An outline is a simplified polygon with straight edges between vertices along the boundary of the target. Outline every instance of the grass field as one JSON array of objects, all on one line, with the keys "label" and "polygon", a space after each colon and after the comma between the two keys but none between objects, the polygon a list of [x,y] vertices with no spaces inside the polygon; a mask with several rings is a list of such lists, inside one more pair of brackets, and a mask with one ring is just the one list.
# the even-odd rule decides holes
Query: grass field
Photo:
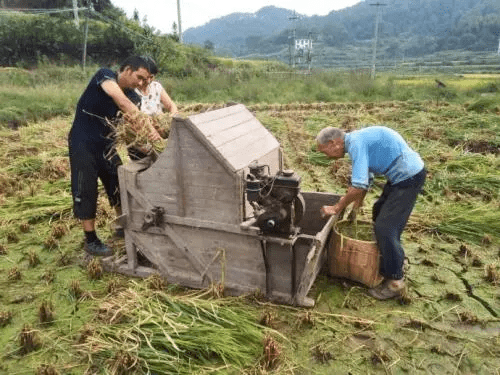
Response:
[{"label": "grass field", "polygon": [[[246,104],[276,137],[284,149],[286,167],[294,169],[302,178],[302,190],[343,193],[350,173],[348,161],[329,162],[314,150],[314,137],[323,126],[337,126],[352,130],[371,124],[384,124],[400,132],[423,157],[429,172],[424,194],[420,196],[403,238],[407,257],[406,273],[409,292],[405,299],[382,302],[370,298],[361,285],[320,274],[310,294],[317,304],[311,309],[270,304],[257,294],[238,297],[221,297],[212,290],[200,291],[187,290],[157,276],[142,280],[103,272],[99,262],[82,263],[82,233],[78,222],[72,217],[66,137],[72,120],[71,113],[89,76],[61,70],[57,72],[35,72],[31,82],[24,73],[0,72],[11,77],[0,84],[0,97],[7,105],[0,110],[0,293],[0,374],[195,374],[499,374],[500,368],[500,99],[498,77],[459,77],[455,88],[452,79],[437,78],[453,87],[438,91],[433,79],[384,76],[374,83],[357,76],[322,76],[321,81],[267,82],[258,77],[233,83],[218,80],[220,91],[216,100],[207,100],[209,94],[197,94],[196,88],[207,89],[215,78],[185,82],[161,78],[175,99],[178,92],[180,110],[185,116],[232,99]],[[113,212],[101,192],[98,217],[98,233],[109,239]],[[382,190],[376,186],[368,194],[362,218],[369,219],[370,206]],[[115,250],[123,250],[124,242],[108,239]],[[329,100],[314,99],[320,90]],[[418,81],[418,90],[408,87]],[[287,95],[279,95],[286,87]]]}]

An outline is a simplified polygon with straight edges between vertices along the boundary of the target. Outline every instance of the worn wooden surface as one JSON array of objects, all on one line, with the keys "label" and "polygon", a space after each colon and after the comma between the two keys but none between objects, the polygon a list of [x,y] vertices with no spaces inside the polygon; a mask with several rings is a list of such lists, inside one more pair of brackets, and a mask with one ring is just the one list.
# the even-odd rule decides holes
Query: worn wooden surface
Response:
[{"label": "worn wooden surface", "polygon": [[279,149],[279,144],[275,137],[260,123],[244,105],[239,104],[216,111],[193,116],[190,117],[190,124],[206,138],[207,142],[220,156],[229,163],[234,171],[239,170],[247,166],[254,160]]},{"label": "worn wooden surface", "polygon": [[[209,286],[211,282],[220,282],[224,279],[224,284],[230,285],[235,289],[239,288],[241,293],[252,290],[265,290],[265,271],[260,242],[257,236],[250,234],[246,235],[201,228],[194,229],[188,226],[180,225],[171,225],[171,230],[167,231],[157,228],[151,228],[146,231],[134,231],[133,240],[148,249],[143,253],[148,259],[162,270],[168,270],[165,275],[169,281],[197,288]],[[192,256],[198,259],[193,263]],[[220,256],[216,256],[220,251]]]},{"label": "worn wooden surface", "polygon": [[[242,104],[219,110],[174,120],[166,149],[148,169],[120,167],[119,174],[123,211],[125,219],[125,240],[127,252],[127,261],[120,260],[115,266],[121,272],[137,276],[159,272],[171,282],[200,289],[214,283],[223,283],[228,294],[240,294],[259,290],[265,292],[270,299],[281,302],[310,305],[307,294],[324,260],[324,247],[329,236],[330,224],[319,216],[319,210],[322,205],[335,203],[339,197],[331,194],[302,192],[306,203],[306,210],[300,224],[301,234],[283,238],[262,235],[252,226],[241,226],[242,222],[249,219],[253,211],[245,199],[245,177],[253,160],[269,166],[271,176],[278,171],[282,162],[279,143]],[[151,215],[157,206],[165,210],[156,226],[143,226],[146,217]],[[137,252],[141,252],[155,267],[145,268],[138,263]]]}]

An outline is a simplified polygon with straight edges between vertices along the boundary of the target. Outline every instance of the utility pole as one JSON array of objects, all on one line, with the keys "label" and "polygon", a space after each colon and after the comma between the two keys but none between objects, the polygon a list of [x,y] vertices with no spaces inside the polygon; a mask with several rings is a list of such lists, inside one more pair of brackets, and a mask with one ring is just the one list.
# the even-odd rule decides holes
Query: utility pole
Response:
[{"label": "utility pole", "polygon": [[300,18],[296,15],[295,9],[294,12],[292,16],[288,17],[289,20],[292,21],[292,28],[289,46],[290,60],[290,64],[294,69],[295,67],[295,48],[296,28],[295,21]]},{"label": "utility pole", "polygon": [[388,4],[386,4],[378,2],[374,4],[369,4],[372,6],[376,6],[376,18],[374,35],[373,44],[373,48],[372,67],[372,71],[371,73],[372,79],[375,79],[376,69],[376,55],[378,36],[379,15],[379,7],[381,6],[385,6]]},{"label": "utility pole", "polygon": [[499,44],[498,48],[497,55],[500,56],[500,37],[499,39]]},{"label": "utility pole", "polygon": [[182,34],[181,17],[180,0],[177,0],[177,4],[178,22],[178,29],[179,43],[182,43]]},{"label": "utility pole", "polygon": [[308,64],[308,70],[310,73],[311,69],[312,59],[313,40],[312,36],[312,32],[309,32],[308,36],[309,42],[309,43],[306,62],[307,60]]},{"label": "utility pole", "polygon": [[76,28],[79,28],[79,20],[77,0],[73,0],[73,9],[75,22]]},{"label": "utility pole", "polygon": [[84,72],[86,67],[87,50],[88,30],[89,20],[89,16],[92,5],[90,4],[86,11],[86,16],[84,32],[83,52],[82,55],[82,68]]}]

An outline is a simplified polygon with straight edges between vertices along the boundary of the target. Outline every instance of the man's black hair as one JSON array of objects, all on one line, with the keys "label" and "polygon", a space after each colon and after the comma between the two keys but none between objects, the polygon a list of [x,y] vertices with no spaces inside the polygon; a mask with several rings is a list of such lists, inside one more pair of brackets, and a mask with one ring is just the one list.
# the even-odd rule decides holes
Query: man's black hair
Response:
[{"label": "man's black hair", "polygon": [[145,68],[148,72],[152,73],[150,69],[151,69],[151,65],[150,64],[144,57],[138,56],[130,56],[124,61],[120,67],[119,71],[122,72],[128,67],[130,67],[132,71],[136,71],[141,68]]},{"label": "man's black hair", "polygon": [[154,75],[158,74],[158,68],[154,59],[149,56],[141,56],[149,65],[149,70],[150,74]]}]

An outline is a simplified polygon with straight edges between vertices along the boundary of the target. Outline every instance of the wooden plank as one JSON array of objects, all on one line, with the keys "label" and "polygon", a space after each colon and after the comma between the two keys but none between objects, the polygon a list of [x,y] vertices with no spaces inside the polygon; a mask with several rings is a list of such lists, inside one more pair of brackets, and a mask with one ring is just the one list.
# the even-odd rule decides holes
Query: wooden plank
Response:
[{"label": "wooden plank", "polygon": [[[198,152],[186,149],[182,149],[184,158],[187,160],[186,164],[189,169],[195,171],[208,171],[214,173],[228,173],[208,152]],[[159,169],[154,169],[155,175],[148,176],[148,180],[161,180],[167,182],[173,178],[175,179],[175,174],[176,170],[174,165]]]},{"label": "wooden plank", "polygon": [[[182,226],[171,224],[174,231],[181,239],[185,246],[189,247],[201,259],[202,269],[201,274],[210,273],[213,281],[222,281],[222,261],[225,265],[225,282],[241,286],[240,290],[252,290],[259,289],[264,290],[265,280],[265,272],[259,239],[255,236],[230,233],[210,229]],[[146,232],[135,234],[143,238],[155,237],[154,248],[160,263],[168,266],[168,273],[167,277],[170,282],[175,279],[184,285],[193,286],[196,282],[200,283],[200,275],[186,255],[161,228],[151,228]],[[224,257],[212,263],[207,270],[207,265],[221,249],[224,249]]]},{"label": "wooden plank", "polygon": [[185,192],[184,169],[183,153],[180,146],[180,133],[178,127],[174,127],[172,130],[174,134],[172,135],[176,140],[176,147],[175,160],[174,164],[176,169],[176,174],[177,202],[177,213],[181,216],[185,216],[186,210],[186,199]]},{"label": "wooden plank", "polygon": [[121,200],[122,214],[127,215],[129,210],[128,211],[129,205],[129,198],[127,194],[127,172],[124,166],[119,166],[118,169],[118,176],[120,189],[122,193],[120,196]]},{"label": "wooden plank", "polygon": [[[226,173],[216,173],[204,171],[197,172],[187,169],[184,174],[185,186],[194,188],[195,189],[216,189],[220,191],[225,191],[227,195],[230,193],[239,199],[239,195],[234,188],[236,187],[234,176],[229,175]],[[141,195],[148,198],[150,194],[157,195],[161,195],[162,194],[169,197],[176,197],[177,193],[174,185],[169,185],[167,180],[151,180],[149,181],[140,179],[140,187],[134,190],[140,190]]]},{"label": "wooden plank", "polygon": [[103,262],[103,267],[105,271],[110,272],[114,272],[129,276],[136,277],[146,278],[154,274],[156,274],[159,272],[156,269],[142,266],[138,266],[138,267],[132,270],[125,265],[119,264],[115,264],[111,262]]},{"label": "wooden plank", "polygon": [[233,173],[236,171],[223,155],[221,155],[219,151],[207,140],[205,136],[191,121],[187,120],[185,123],[185,128],[190,130],[194,138],[198,140],[209,152],[229,173]]},{"label": "wooden plank", "polygon": [[169,271],[168,266],[165,262],[162,262],[156,247],[152,240],[151,236],[146,237],[135,231],[129,230],[126,234],[126,236],[130,237],[134,244],[151,262],[157,266],[162,273],[168,275]]},{"label": "wooden plank", "polygon": [[226,117],[233,116],[239,112],[248,112],[248,110],[243,104],[234,105],[216,110],[189,116],[189,120],[194,124],[197,125],[208,122],[215,122],[220,120]]},{"label": "wooden plank", "polygon": [[173,163],[170,167],[158,167],[154,165],[148,170],[137,175],[136,185],[140,190],[150,185],[151,182],[157,182],[161,183],[167,188],[171,188],[172,190],[178,185],[176,173],[177,171]]},{"label": "wooden plank", "polygon": [[306,265],[307,261],[307,257],[313,245],[315,240],[315,236],[311,236],[302,234],[300,234],[296,237],[296,241],[293,245],[296,260],[295,267],[295,292],[296,292],[300,283],[302,275]]},{"label": "wooden plank", "polygon": [[189,186],[186,190],[186,195],[189,200],[196,199],[192,197],[199,197],[200,200],[208,200],[220,202],[232,203],[234,209],[237,209],[237,205],[239,202],[239,196],[233,187],[228,188],[221,186],[198,186],[193,184]]},{"label": "wooden plank", "polygon": [[[242,229],[237,225],[222,223],[218,221],[202,220],[190,217],[182,217],[166,214],[168,215],[164,215],[164,221],[171,224],[189,227],[192,229],[208,229],[216,231],[239,234],[243,236],[249,236],[253,238],[257,238],[257,234],[251,231]],[[137,222],[130,222],[130,229],[136,231],[140,231],[142,224]],[[131,215],[136,216],[142,216],[147,212],[143,211],[136,211]],[[161,232],[155,231],[155,227],[150,227],[146,232],[161,234]]]},{"label": "wooden plank", "polygon": [[[204,144],[210,153],[230,172],[234,172],[246,166],[252,161],[268,153],[274,148],[279,148],[279,144],[269,131],[262,126],[257,130],[246,136],[237,138],[237,141],[226,144],[218,148],[208,140],[202,132],[193,124],[186,123],[185,129],[191,129],[194,136],[200,143]],[[188,145],[189,140],[186,138],[183,145],[192,149],[194,148]],[[236,159],[237,163],[231,161],[231,159]],[[258,141],[258,145],[251,144]],[[269,138],[267,141],[265,138]]]},{"label": "wooden plank", "polygon": [[[140,222],[142,226],[144,216],[147,211],[141,206],[137,204],[132,204],[130,210],[130,214],[128,218],[130,222]],[[150,203],[157,207],[162,207],[166,214],[173,215],[177,215],[177,205],[169,201],[167,202],[157,201],[150,199]]]},{"label": "wooden plank", "polygon": [[[228,207],[225,207],[225,211],[217,211],[218,205],[213,203],[208,207],[202,203],[197,202],[200,204],[188,207],[186,212],[186,216],[179,216],[175,211],[176,207],[165,205],[159,205],[165,210],[168,215],[183,217],[187,219],[201,220],[212,221],[217,220],[217,222],[224,224],[231,224],[238,226],[241,222],[239,213],[231,208],[232,205]],[[142,225],[144,217],[144,209],[140,206],[132,208],[129,220],[134,223],[138,223]]]},{"label": "wooden plank", "polygon": [[[246,151],[244,150],[251,150],[252,152],[248,154],[248,158],[253,160],[269,152],[273,149],[279,147],[279,143],[262,125],[261,127],[248,134],[242,134],[238,137],[217,147],[217,150],[223,155],[228,158]],[[250,147],[252,146],[259,146],[257,147]]]},{"label": "wooden plank", "polygon": [[[193,266],[200,275],[204,274],[211,283],[212,280],[211,273],[204,272],[203,261],[196,252],[195,250],[190,248],[184,241],[174,230],[169,224],[164,224],[164,231],[168,236],[176,245],[181,252],[189,259]],[[201,278],[203,281],[203,276]]]},{"label": "wooden plank", "polygon": [[142,253],[157,267],[162,275],[166,276],[168,280],[172,281],[172,275],[181,274],[184,285],[195,287],[208,286],[208,282],[204,284],[199,274],[193,266],[191,262],[172,240],[163,230],[158,230],[155,234],[143,232],[134,232],[134,240]]},{"label": "wooden plank", "polygon": [[229,163],[230,163],[235,170],[239,170],[247,166],[254,160],[258,159],[264,155],[266,155],[276,149],[279,149],[279,144],[276,140],[265,137],[254,141],[256,142],[248,145],[240,150],[234,149],[229,153],[225,154]]},{"label": "wooden plank", "polygon": [[239,218],[239,201],[236,199],[215,200],[208,196],[201,196],[191,193],[191,189],[186,189],[186,196],[188,199],[189,203],[186,210],[190,210],[198,208],[207,209],[213,209],[213,217],[218,217],[218,215],[233,213]]},{"label": "wooden plank", "polygon": [[188,187],[192,185],[201,186],[208,186],[224,188],[231,189],[235,187],[234,175],[226,173],[215,173],[207,171],[201,171],[197,172],[189,169],[185,169],[184,174],[185,186]]},{"label": "wooden plank", "polygon": [[193,122],[202,133],[208,138],[215,136],[220,133],[234,126],[238,126],[246,123],[255,119],[256,120],[252,113],[246,110],[234,113],[233,112],[230,116],[226,116],[222,118],[213,117],[204,122],[196,123]]},{"label": "wooden plank", "polygon": [[[198,228],[192,228],[184,226],[172,225],[178,235],[182,237],[191,248],[195,249],[207,259],[212,258],[219,249],[225,249],[226,272],[228,272],[229,279],[238,280],[242,277],[237,275],[238,271],[230,271],[233,269],[252,274],[257,271],[262,273],[263,269],[263,260],[260,248],[260,242],[256,236],[244,235],[219,231],[214,231],[210,229]],[[218,269],[220,269],[220,265],[214,265],[214,273]],[[234,276],[229,277],[229,274]]]},{"label": "wooden plank", "polygon": [[232,141],[236,139],[240,139],[250,135],[265,128],[259,123],[257,119],[253,118],[245,123],[236,125],[229,128],[223,131],[206,138],[217,148],[218,148],[222,145]]},{"label": "wooden plank", "polygon": [[142,192],[137,189],[135,185],[135,181],[132,184],[131,180],[135,180],[135,178],[135,176],[129,176],[131,175],[127,176],[127,193],[130,195],[131,199],[135,200],[138,204],[148,211],[152,210],[155,207],[148,201],[147,197],[142,194]]},{"label": "wooden plank", "polygon": [[292,248],[291,244],[286,244],[282,245],[267,241],[267,261],[269,265],[268,277],[270,285],[271,292],[282,293],[288,295],[291,299],[292,295]]},{"label": "wooden plank", "polygon": [[128,262],[128,266],[131,270],[135,269],[138,265],[137,254],[136,248],[132,238],[131,238],[129,229],[124,229],[125,243],[125,247],[127,255]]},{"label": "wooden plank", "polygon": [[187,209],[186,216],[202,220],[213,220],[215,216],[219,222],[224,223],[238,225],[241,221],[239,211],[236,211],[230,207],[221,207],[224,209],[221,209],[220,205],[214,204],[212,202],[212,206],[201,205],[197,206],[193,204]]},{"label": "wooden plank", "polygon": [[316,236],[310,251],[307,256],[304,269],[302,273],[297,291],[294,297],[295,302],[300,305],[310,302],[305,300],[306,296],[310,289],[319,271],[325,260],[325,246],[328,237],[337,218],[336,216],[331,216],[321,231]]},{"label": "wooden plank", "polygon": [[[157,160],[153,163],[154,168],[150,168],[140,173],[142,174],[147,175],[153,170],[161,170],[170,166],[170,167],[174,165],[175,153],[176,147],[176,137],[170,136],[167,141],[167,145],[164,151],[160,153]],[[173,124],[171,132],[173,132],[174,125]],[[175,120],[172,121],[175,122]]]},{"label": "wooden plank", "polygon": [[150,188],[152,189],[143,189],[144,196],[146,196],[151,205],[156,206],[162,206],[167,205],[171,206],[173,205],[177,205],[177,195],[171,193],[165,193],[161,191],[161,185],[155,184],[156,189]]},{"label": "wooden plank", "polygon": [[[129,189],[127,176],[130,174],[125,168],[120,166],[118,169],[119,184],[121,192],[121,201],[122,215],[124,215],[126,219],[125,222],[124,227],[125,233],[127,230],[127,225],[130,220],[131,210],[130,212],[129,200],[131,199],[128,190]],[[125,246],[128,258],[128,267],[132,270],[137,267],[137,256],[134,245],[130,239],[126,235],[125,240]]]},{"label": "wooden plank", "polygon": [[[199,229],[182,226],[175,226],[176,231],[192,248],[197,249],[199,253],[204,254],[204,259],[211,259],[219,249],[225,249],[224,261],[226,273],[225,278],[227,282],[233,282],[245,285],[254,285],[254,288],[261,288],[264,286],[265,272],[261,250],[260,246],[260,242],[256,236],[244,235],[206,229]],[[221,270],[221,266],[220,262],[215,262],[212,268],[213,275],[219,275]]]}]

